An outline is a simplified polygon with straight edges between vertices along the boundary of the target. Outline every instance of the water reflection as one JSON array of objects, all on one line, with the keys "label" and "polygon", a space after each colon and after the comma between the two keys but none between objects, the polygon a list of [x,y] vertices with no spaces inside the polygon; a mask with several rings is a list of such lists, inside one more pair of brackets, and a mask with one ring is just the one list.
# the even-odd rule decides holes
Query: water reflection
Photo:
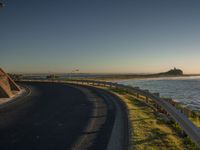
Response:
[{"label": "water reflection", "polygon": [[119,81],[118,83],[124,84],[126,85],[137,86],[141,88],[142,89],[147,89],[151,91],[152,92],[159,92],[161,96],[168,97],[170,97],[178,101],[182,102],[187,105],[191,107],[195,110],[196,110],[200,111],[200,76],[195,76],[197,77],[185,77],[161,78],[141,79],[133,80]]}]

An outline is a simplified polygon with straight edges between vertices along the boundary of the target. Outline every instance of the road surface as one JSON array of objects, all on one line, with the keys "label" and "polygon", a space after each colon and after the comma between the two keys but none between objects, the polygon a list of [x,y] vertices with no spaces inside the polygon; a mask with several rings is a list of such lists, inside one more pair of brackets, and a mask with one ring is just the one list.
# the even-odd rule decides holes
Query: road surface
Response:
[{"label": "road surface", "polygon": [[[107,102],[110,96],[102,95],[102,91],[93,88],[75,87],[60,83],[24,83],[20,84],[28,90],[25,96],[21,97],[14,103],[0,110],[0,150],[55,150],[78,149],[105,149],[108,147],[112,147],[113,141],[118,139],[110,140],[112,136],[112,131],[116,118],[115,114],[118,108],[111,101]],[[123,135],[118,135],[123,138],[126,133],[122,133]]]}]

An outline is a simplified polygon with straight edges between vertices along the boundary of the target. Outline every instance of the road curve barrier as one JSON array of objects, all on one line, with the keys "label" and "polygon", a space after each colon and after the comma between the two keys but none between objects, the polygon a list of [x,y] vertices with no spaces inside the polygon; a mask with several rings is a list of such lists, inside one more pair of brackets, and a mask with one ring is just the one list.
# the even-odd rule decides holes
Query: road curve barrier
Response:
[{"label": "road curve barrier", "polygon": [[32,82],[46,82],[65,83],[69,83],[85,85],[100,86],[107,87],[124,90],[128,92],[138,99],[141,99],[148,104],[148,103],[153,102],[155,103],[155,106],[157,110],[161,110],[160,112],[164,113],[176,122],[182,129],[191,139],[196,145],[199,149],[200,147],[200,128],[199,128],[196,126],[179,110],[168,102],[169,101],[165,100],[167,98],[161,98],[159,94],[160,93],[151,93],[147,90],[143,90],[138,87],[134,87],[116,83],[103,81],[87,80],[65,80],[67,81],[59,80],[21,80],[19,81]]}]

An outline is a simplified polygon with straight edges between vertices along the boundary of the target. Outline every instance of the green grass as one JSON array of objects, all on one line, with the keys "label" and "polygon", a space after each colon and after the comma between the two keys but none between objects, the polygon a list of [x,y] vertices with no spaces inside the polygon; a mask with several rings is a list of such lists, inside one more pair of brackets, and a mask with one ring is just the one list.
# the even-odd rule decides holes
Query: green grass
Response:
[{"label": "green grass", "polygon": [[145,150],[143,149],[152,150],[183,150],[190,149],[195,150],[196,148],[194,144],[187,136],[185,137],[180,136],[181,130],[179,126],[170,122],[162,115],[158,115],[158,113],[156,112],[150,107],[143,102],[139,100],[136,99],[124,90],[109,89],[113,92],[119,96],[127,106],[129,114],[129,118],[131,126],[132,132],[132,137],[131,141],[132,149],[139,150]]},{"label": "green grass", "polygon": [[181,129],[178,125],[171,121],[164,115],[157,112],[156,113],[154,108],[153,110],[153,104],[149,104],[147,105],[144,101],[136,99],[133,95],[125,90],[119,89],[110,88],[98,86],[97,87],[105,89],[110,91],[119,96],[124,103],[126,104],[128,111],[128,115],[130,123],[131,129],[131,135],[132,133],[130,144],[131,148],[135,150],[190,150],[197,150],[196,146],[195,145],[187,135],[183,134],[181,133],[183,133]]}]

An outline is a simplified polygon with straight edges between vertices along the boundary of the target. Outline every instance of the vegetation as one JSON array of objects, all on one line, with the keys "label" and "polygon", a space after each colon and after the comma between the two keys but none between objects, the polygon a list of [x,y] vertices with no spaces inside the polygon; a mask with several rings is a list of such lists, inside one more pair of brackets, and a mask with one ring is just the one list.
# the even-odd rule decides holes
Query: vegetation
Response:
[{"label": "vegetation", "polygon": [[195,117],[193,117],[188,118],[198,127],[200,128],[200,119],[197,117],[193,118]]},{"label": "vegetation", "polygon": [[180,69],[179,69],[176,68],[172,69],[166,72],[151,74],[106,74],[95,77],[88,78],[88,79],[93,80],[104,80],[102,81],[109,80],[115,80],[130,79],[146,78],[166,77],[171,76],[183,76],[183,71]]},{"label": "vegetation", "polygon": [[7,74],[14,80],[20,80],[24,77],[23,76],[22,74]]},{"label": "vegetation", "polygon": [[133,149],[140,150],[146,149],[155,150],[159,149],[166,150],[180,150],[189,149],[193,150],[197,149],[192,141],[184,134],[183,133],[180,127],[176,124],[166,119],[163,115],[159,114],[156,112],[150,107],[143,102],[134,98],[132,95],[123,90],[109,89],[113,92],[123,99],[123,100],[127,106],[128,109],[130,122],[132,131],[132,135],[131,144]]},{"label": "vegetation", "polygon": [[163,73],[159,73],[158,75],[168,75],[179,76],[183,75],[183,71],[179,69],[173,68],[175,69],[172,69],[168,71]]},{"label": "vegetation", "polygon": [[0,2],[0,8],[4,7],[4,3],[2,2]]},{"label": "vegetation", "polygon": [[54,80],[52,79],[58,79],[60,77],[54,74],[50,74],[52,75],[48,75],[47,74],[46,79]]},{"label": "vegetation", "polygon": [[[132,94],[125,90],[119,89],[110,88],[99,86],[97,87],[103,88],[109,90],[120,97],[122,101],[126,104],[128,111],[128,115],[130,123],[131,130],[130,131],[132,135],[131,138],[131,143],[130,145],[132,149],[141,150],[145,149],[150,150],[174,150],[197,150],[196,146],[191,140],[183,131],[178,124],[175,123],[171,120],[165,115],[161,113],[157,112],[154,106],[154,103],[150,103],[146,104],[143,100],[139,100],[135,98]],[[190,118],[193,119],[195,118]]]}]

